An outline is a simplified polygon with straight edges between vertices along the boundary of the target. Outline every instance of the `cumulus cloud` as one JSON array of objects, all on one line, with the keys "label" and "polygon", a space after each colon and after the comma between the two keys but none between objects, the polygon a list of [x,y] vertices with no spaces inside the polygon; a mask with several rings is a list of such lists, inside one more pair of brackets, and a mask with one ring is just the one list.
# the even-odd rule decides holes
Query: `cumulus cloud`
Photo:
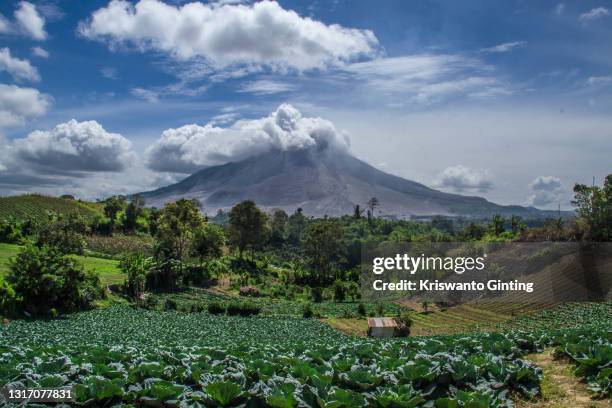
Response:
[{"label": "cumulus cloud", "polygon": [[44,40],[47,38],[47,34],[44,28],[45,20],[38,12],[35,6],[31,3],[22,0],[14,13],[14,16],[19,29],[26,35],[36,40]]},{"label": "cumulus cloud", "polygon": [[16,58],[11,55],[10,49],[6,48],[0,48],[0,72],[4,71],[8,73],[16,80],[26,80],[35,82],[40,80],[39,74],[36,68],[32,66],[28,60]]},{"label": "cumulus cloud", "polygon": [[50,56],[49,52],[41,47],[37,46],[33,47],[31,49],[32,54],[37,57],[46,59]]},{"label": "cumulus cloud", "polygon": [[458,165],[453,167],[449,167],[443,170],[439,176],[435,184],[437,187],[445,189],[451,189],[458,192],[471,191],[486,192],[493,188],[493,184],[487,171],[479,169],[472,169],[462,165]]},{"label": "cumulus cloud", "polygon": [[579,20],[583,23],[587,23],[594,20],[609,16],[610,14],[610,10],[604,7],[596,7],[598,8],[594,8],[587,12],[582,14],[579,16]]},{"label": "cumulus cloud", "polygon": [[488,53],[504,53],[509,52],[517,48],[525,46],[526,42],[524,41],[516,41],[514,42],[509,42],[500,44],[490,47],[481,49],[481,52]]},{"label": "cumulus cloud", "polygon": [[38,117],[45,114],[50,106],[52,101],[51,97],[32,88],[25,88],[12,85],[0,84],[0,128],[22,125],[26,119]]},{"label": "cumulus cloud", "polygon": [[152,50],[168,54],[175,59],[182,61],[199,58],[208,66],[219,69],[240,65],[247,66],[263,66],[278,72],[294,69],[300,71],[321,68],[376,54],[378,43],[374,34],[368,30],[346,28],[336,24],[328,25],[310,18],[302,17],[293,11],[284,9],[276,2],[264,1],[249,5],[236,4],[224,5],[195,2],[179,6],[170,5],[158,0],[142,0],[133,5],[125,0],[113,0],[106,6],[95,11],[88,20],[79,24],[79,33],[87,38],[105,42],[112,46],[132,46],[141,51]]},{"label": "cumulus cloud", "polygon": [[47,171],[60,173],[83,172],[113,172],[123,170],[130,165],[135,156],[131,149],[131,142],[119,134],[107,132],[100,124],[95,121],[78,122],[74,119],[58,125],[54,129],[47,131],[37,130],[30,133],[26,138],[14,140],[12,147],[15,156],[35,167]]},{"label": "cumulus cloud", "polygon": [[346,136],[337,130],[331,121],[316,117],[305,117],[291,105],[283,104],[267,117],[253,120],[241,120],[228,127],[219,127],[209,124],[202,126],[194,124],[164,131],[160,139],[145,152],[148,167],[154,170],[167,172],[190,173],[207,166],[216,165],[239,160],[276,149],[283,150],[294,150],[312,148],[323,149],[327,148],[348,149],[349,142]]},{"label": "cumulus cloud", "polygon": [[538,176],[531,182],[529,186],[533,193],[526,202],[530,205],[538,207],[545,207],[557,203],[561,201],[564,190],[562,186],[561,181],[559,178],[552,176]]}]

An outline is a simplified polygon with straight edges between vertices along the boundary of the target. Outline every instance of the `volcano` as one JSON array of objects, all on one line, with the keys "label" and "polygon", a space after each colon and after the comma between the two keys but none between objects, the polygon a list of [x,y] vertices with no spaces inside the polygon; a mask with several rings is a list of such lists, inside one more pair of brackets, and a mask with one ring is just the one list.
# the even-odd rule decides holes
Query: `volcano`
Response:
[{"label": "volcano", "polygon": [[343,151],[332,149],[311,148],[291,150],[274,150],[239,161],[205,168],[175,184],[140,194],[149,206],[161,207],[166,203],[182,198],[195,198],[200,202],[202,210],[213,216],[219,209],[227,210],[240,201],[251,199],[264,210],[280,208],[290,213],[301,207],[306,215],[317,217],[353,214],[355,204],[363,208],[371,197],[377,197],[380,204],[376,211],[375,216],[402,219],[417,217],[446,216],[474,218],[490,217],[494,214],[521,216],[525,218],[542,218],[553,213],[530,207],[497,205],[479,197],[445,193],[415,182],[383,172]]}]

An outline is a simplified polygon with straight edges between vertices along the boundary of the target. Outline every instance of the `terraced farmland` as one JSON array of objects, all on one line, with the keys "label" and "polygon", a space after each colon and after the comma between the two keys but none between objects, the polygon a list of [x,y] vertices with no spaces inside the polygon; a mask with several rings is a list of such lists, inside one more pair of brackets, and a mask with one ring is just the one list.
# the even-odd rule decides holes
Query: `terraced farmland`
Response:
[{"label": "terraced farmland", "polygon": [[86,218],[90,219],[102,213],[102,207],[98,204],[94,203],[62,198],[33,194],[17,196],[0,197],[0,219],[5,219],[12,218],[18,220],[32,219],[45,220],[49,211],[64,214],[68,214],[76,211]]}]

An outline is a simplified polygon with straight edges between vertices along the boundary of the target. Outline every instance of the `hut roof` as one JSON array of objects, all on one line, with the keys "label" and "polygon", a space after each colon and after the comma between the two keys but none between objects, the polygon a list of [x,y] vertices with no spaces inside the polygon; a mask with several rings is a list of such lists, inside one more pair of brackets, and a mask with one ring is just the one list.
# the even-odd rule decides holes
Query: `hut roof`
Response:
[{"label": "hut roof", "polygon": [[371,328],[381,328],[385,327],[394,328],[398,327],[397,323],[395,319],[396,318],[388,317],[369,317],[368,320],[368,327]]}]

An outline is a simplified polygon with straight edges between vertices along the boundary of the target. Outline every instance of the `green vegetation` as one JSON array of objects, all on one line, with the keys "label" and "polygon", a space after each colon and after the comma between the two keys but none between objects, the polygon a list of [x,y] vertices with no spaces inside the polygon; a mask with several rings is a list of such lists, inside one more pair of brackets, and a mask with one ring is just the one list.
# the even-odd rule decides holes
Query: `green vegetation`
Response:
[{"label": "green vegetation", "polygon": [[[94,272],[100,275],[100,280],[103,285],[113,285],[122,284],[125,279],[125,274],[118,268],[119,262],[112,259],[106,259],[89,256],[82,256],[72,255],[74,259],[83,264],[84,270]],[[0,277],[6,276],[9,271],[9,260],[17,256],[22,247],[18,245],[6,244],[0,243]]]},{"label": "green vegetation", "polygon": [[[0,351],[4,354],[0,369],[0,382],[17,381],[34,386],[78,384],[78,401],[96,405],[148,400],[152,403],[188,401],[206,406],[240,406],[245,403],[267,406],[297,406],[298,401],[310,401],[311,406],[328,407],[335,401],[344,406],[389,406],[390,401],[412,403],[404,406],[420,406],[427,401],[435,401],[436,406],[510,406],[511,394],[531,399],[540,393],[541,370],[522,359],[523,355],[551,346],[564,350],[572,350],[577,362],[591,364],[579,355],[583,344],[596,345],[609,353],[612,340],[608,331],[610,319],[593,322],[588,328],[560,331],[554,329],[391,340],[362,339],[346,337],[314,319],[278,317],[251,317],[213,316],[203,313],[186,314],[119,307],[85,312],[60,320],[38,321],[13,321],[1,329]],[[603,369],[596,373],[579,367],[578,373],[592,382],[602,378]],[[61,345],[53,341],[62,338]]]},{"label": "green vegetation", "polygon": [[[196,200],[179,200],[160,209],[145,208],[142,198],[114,196],[100,203],[85,203],[72,199],[34,196],[0,199],[0,256],[0,313],[18,320],[6,320],[0,330],[0,385],[47,387],[74,385],[79,403],[86,406],[116,406],[349,407],[511,407],[514,399],[539,400],[543,372],[524,357],[554,347],[554,357],[569,362],[596,398],[610,397],[612,302],[547,305],[493,302],[460,304],[426,300],[402,304],[365,302],[358,289],[362,245],[369,243],[472,241],[610,240],[610,175],[602,187],[576,186],[576,203],[581,217],[570,220],[557,219],[527,226],[520,218],[495,216],[485,221],[437,218],[427,221],[377,219],[375,209],[384,204],[373,196],[365,205],[366,213],[356,205],[353,214],[335,218],[309,219],[298,208],[291,216],[278,209],[267,215],[249,200],[236,205],[228,215],[221,213],[214,219],[225,222],[220,226],[203,216]],[[385,340],[357,337],[367,330],[366,316],[394,316],[406,338]],[[23,215],[9,201],[37,201],[45,212],[22,206]],[[86,310],[101,304],[105,309]],[[101,287],[113,284],[110,292]],[[54,209],[60,201],[65,207]]]},{"label": "green vegetation", "polygon": [[27,195],[4,197],[0,197],[0,219],[14,219],[20,221],[24,221],[30,219],[44,220],[47,216],[48,212],[52,212],[65,215],[77,212],[88,220],[92,220],[102,213],[102,208],[99,204],[77,200],[70,198],[61,198],[33,194]]},{"label": "green vegetation", "polygon": [[[3,347],[2,382],[19,381],[33,385],[54,384],[79,384],[77,398],[82,402],[90,400],[99,404],[123,401],[127,402],[146,397],[152,402],[187,400],[205,405],[237,406],[248,401],[271,406],[296,406],[298,400],[319,401],[318,406],[328,406],[335,401],[350,406],[385,406],[385,401],[411,401],[415,405],[428,400],[481,400],[486,405],[508,403],[510,390],[529,397],[538,394],[539,370],[519,359],[521,353],[538,347],[537,339],[523,334],[487,334],[457,338],[436,338],[402,342],[346,338],[313,319],[214,317],[198,314],[178,315],[173,312],[153,312],[123,308],[83,313],[65,320],[42,322],[11,322],[3,331],[3,340],[9,343]],[[38,376],[32,376],[15,368],[19,364],[27,364]],[[50,345],[50,339],[63,338],[62,345]],[[18,348],[8,346],[18,340]],[[123,323],[120,331],[116,326],[118,321]]]}]

